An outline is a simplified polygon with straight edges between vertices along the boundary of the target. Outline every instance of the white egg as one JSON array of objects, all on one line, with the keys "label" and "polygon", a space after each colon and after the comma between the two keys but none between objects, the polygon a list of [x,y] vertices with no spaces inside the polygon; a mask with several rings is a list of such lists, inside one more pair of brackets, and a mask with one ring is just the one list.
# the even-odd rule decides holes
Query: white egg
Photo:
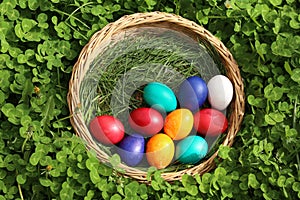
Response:
[{"label": "white egg", "polygon": [[227,107],[230,103],[233,97],[233,86],[231,82],[226,76],[222,75],[216,75],[209,80],[207,84],[208,92],[208,100],[211,106],[216,109],[221,110],[223,110],[227,108]]}]

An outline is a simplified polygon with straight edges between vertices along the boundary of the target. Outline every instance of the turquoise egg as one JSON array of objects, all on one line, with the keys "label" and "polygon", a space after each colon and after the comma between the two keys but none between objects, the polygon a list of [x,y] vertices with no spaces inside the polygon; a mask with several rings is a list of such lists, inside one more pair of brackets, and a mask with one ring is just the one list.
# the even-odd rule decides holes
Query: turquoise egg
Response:
[{"label": "turquoise egg", "polygon": [[150,105],[152,107],[160,111],[167,112],[169,112],[175,110],[177,106],[177,102],[176,97],[173,91],[167,85],[157,82],[151,82],[146,85],[144,89],[143,97],[146,103]]},{"label": "turquoise egg", "polygon": [[195,135],[191,136],[189,136],[179,142],[176,146],[176,151],[175,158],[180,162],[186,164],[195,164],[205,157],[208,151],[208,145],[205,139],[199,136]]}]

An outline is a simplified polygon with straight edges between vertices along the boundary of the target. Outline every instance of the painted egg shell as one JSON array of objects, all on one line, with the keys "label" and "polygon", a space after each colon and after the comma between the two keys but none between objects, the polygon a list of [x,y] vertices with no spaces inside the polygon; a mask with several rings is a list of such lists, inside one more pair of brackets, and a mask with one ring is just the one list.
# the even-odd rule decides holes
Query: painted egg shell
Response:
[{"label": "painted egg shell", "polygon": [[218,109],[219,110],[223,110],[227,108],[227,107],[230,103],[233,97],[233,86],[231,82],[226,76],[222,75],[216,75],[209,80],[207,85],[208,89],[208,100],[212,108]]},{"label": "painted egg shell", "polygon": [[147,104],[148,104],[152,107],[160,111],[169,112],[177,108],[177,102],[176,97],[174,93],[167,85],[157,82],[152,82],[148,84],[145,86],[144,91],[143,97]]},{"label": "painted egg shell", "polygon": [[124,127],[121,121],[118,119],[112,116],[108,115],[101,115],[103,116],[98,116],[93,119],[90,123],[89,127],[92,135],[97,141],[105,145],[110,145],[115,144],[119,142],[123,139],[124,135]]},{"label": "painted egg shell", "polygon": [[187,108],[193,111],[194,111],[198,110],[199,106],[200,108],[206,100],[207,98],[208,91],[206,83],[203,79],[197,76],[193,76],[186,79],[186,80],[182,82],[179,88],[178,95],[178,100],[181,108]]},{"label": "painted egg shell", "polygon": [[135,166],[139,164],[143,158],[145,146],[145,141],[144,137],[138,134],[133,134],[131,135],[125,136],[122,141],[118,144],[118,148],[119,147],[117,151],[122,161],[123,161],[129,166]]},{"label": "painted egg shell", "polygon": [[208,151],[208,145],[205,139],[199,136],[193,135],[195,136],[189,136],[179,142],[176,146],[176,153],[175,158],[181,162],[181,163],[190,164],[194,164],[198,162],[205,157]]},{"label": "painted egg shell", "polygon": [[173,159],[175,151],[175,146],[172,139],[167,135],[162,133],[158,133],[149,139],[146,146],[146,154],[147,160],[150,165],[155,167],[158,169],[162,169],[166,167],[170,164]]},{"label": "painted egg shell", "polygon": [[197,131],[199,133],[205,136],[205,135],[210,136],[216,136],[222,133],[226,130],[228,126],[228,122],[225,115],[221,112],[217,110],[209,108],[206,108],[201,110],[194,114],[194,127]]},{"label": "painted egg shell", "polygon": [[194,123],[193,115],[191,111],[187,109],[181,108],[182,109],[177,109],[168,114],[165,120],[164,128],[164,132],[168,135],[174,140],[180,140],[186,137],[191,131],[193,127],[193,121]]},{"label": "painted egg shell", "polygon": [[141,134],[145,136],[151,136],[161,131],[163,127],[164,123],[164,120],[161,114],[156,110],[152,108],[148,108],[144,107],[143,108],[139,108],[132,111],[128,119],[129,124],[132,128],[132,129]]}]

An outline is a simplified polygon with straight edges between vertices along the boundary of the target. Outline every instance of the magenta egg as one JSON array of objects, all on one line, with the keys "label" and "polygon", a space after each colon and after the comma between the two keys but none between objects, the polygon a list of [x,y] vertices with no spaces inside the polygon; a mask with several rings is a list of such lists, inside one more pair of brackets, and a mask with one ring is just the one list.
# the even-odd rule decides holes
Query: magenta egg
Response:
[{"label": "magenta egg", "polygon": [[161,114],[156,110],[152,108],[149,108],[144,107],[133,110],[130,114],[130,115],[128,119],[129,124],[134,131],[143,135],[147,137],[152,136],[158,133],[163,128],[164,120]]},{"label": "magenta egg", "polygon": [[145,141],[144,137],[138,134],[133,134],[131,135],[125,136],[123,140],[118,144],[118,148],[117,152],[119,155],[122,161],[126,163],[129,166],[135,166],[139,164],[143,158],[145,147]]}]

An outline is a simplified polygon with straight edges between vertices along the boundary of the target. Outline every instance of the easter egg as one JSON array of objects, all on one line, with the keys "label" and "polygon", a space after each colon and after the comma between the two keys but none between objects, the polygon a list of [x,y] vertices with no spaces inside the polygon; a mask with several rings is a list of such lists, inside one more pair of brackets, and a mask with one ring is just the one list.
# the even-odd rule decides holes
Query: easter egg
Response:
[{"label": "easter egg", "polygon": [[141,134],[145,136],[151,136],[161,131],[161,128],[162,130],[164,124],[164,120],[161,114],[156,110],[152,108],[149,108],[144,107],[133,110],[130,114],[128,120],[129,124],[132,128],[132,129]]},{"label": "easter egg", "polygon": [[210,136],[216,136],[222,133],[226,130],[228,126],[228,122],[226,116],[221,112],[215,109],[210,108],[207,108],[200,110],[194,114],[194,127],[197,131],[199,133],[205,136],[205,135]]},{"label": "easter egg", "polygon": [[219,110],[223,110],[227,108],[227,107],[230,103],[233,97],[233,86],[231,82],[226,76],[222,75],[216,75],[209,80],[207,84],[208,90],[208,100],[212,108],[218,109]]},{"label": "easter egg", "polygon": [[172,139],[167,135],[162,133],[159,133],[150,138],[146,145],[146,156],[147,160],[150,165],[155,167],[158,169],[162,169],[168,166],[171,162],[174,156],[175,150],[175,146]]},{"label": "easter egg", "polygon": [[164,132],[168,135],[174,140],[180,140],[186,137],[191,131],[193,127],[193,121],[194,123],[193,115],[191,111],[187,109],[181,108],[182,109],[177,109],[173,111],[166,116],[164,127]]},{"label": "easter egg", "polygon": [[179,162],[187,164],[194,164],[198,162],[205,157],[208,151],[208,145],[205,139],[199,136],[193,135],[194,136],[189,136],[180,141],[176,146],[176,152],[175,157]]},{"label": "easter egg", "polygon": [[93,137],[99,142],[105,145],[110,145],[115,144],[119,142],[123,139],[124,135],[124,127],[121,121],[113,116],[107,115],[101,115],[103,116],[98,116],[93,119],[90,123],[89,125],[90,131]]},{"label": "easter egg", "polygon": [[167,112],[169,112],[177,108],[177,102],[176,97],[173,91],[167,85],[157,82],[151,82],[146,85],[144,89],[143,97],[146,103],[150,105],[152,107],[160,111]]},{"label": "easter egg", "polygon": [[199,106],[200,108],[206,100],[207,98],[208,91],[206,83],[203,79],[197,76],[191,76],[186,79],[186,80],[182,82],[179,88],[178,95],[178,100],[181,108],[187,108],[193,111],[194,111],[198,110]]},{"label": "easter egg", "polygon": [[118,145],[119,148],[118,148],[117,152],[119,155],[122,161],[126,163],[129,166],[135,166],[139,164],[143,158],[145,146],[145,141],[144,137],[138,134],[134,134],[126,136],[125,136],[122,140]]}]

